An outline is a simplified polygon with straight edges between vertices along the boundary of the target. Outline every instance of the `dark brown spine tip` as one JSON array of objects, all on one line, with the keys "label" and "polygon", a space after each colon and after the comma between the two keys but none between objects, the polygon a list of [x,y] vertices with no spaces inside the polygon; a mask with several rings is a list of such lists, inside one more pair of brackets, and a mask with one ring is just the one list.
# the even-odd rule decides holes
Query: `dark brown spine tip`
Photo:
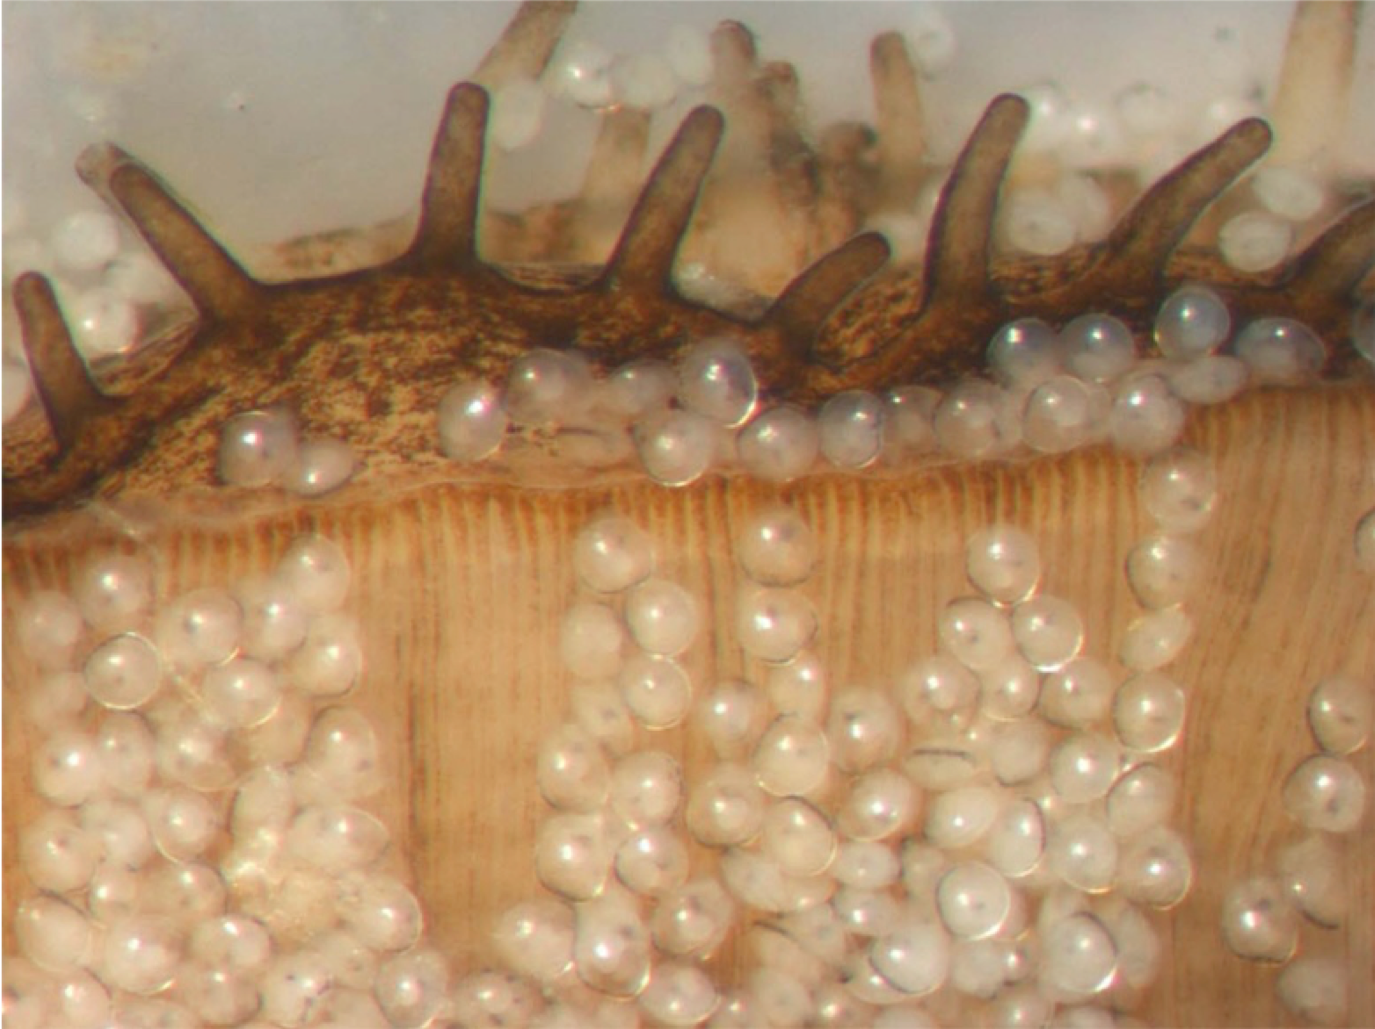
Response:
[{"label": "dark brown spine tip", "polygon": [[652,172],[631,213],[600,281],[603,289],[640,289],[663,293],[670,290],[673,261],[690,220],[706,174],[718,148],[725,124],[720,111],[705,106],[696,108],[688,115]]},{"label": "dark brown spine tip", "polygon": [[1269,148],[1273,137],[1270,128],[1262,119],[1250,118],[1235,125],[1212,143],[1197,151],[1149,189],[1115,227],[1105,244],[1119,291],[1146,290],[1164,268],[1167,261],[1205,209]]},{"label": "dark brown spine tip", "polygon": [[990,249],[999,193],[1015,148],[1029,121],[1031,107],[1023,97],[1004,93],[991,102],[960,153],[937,203],[928,239],[924,281],[924,308],[949,304],[969,305],[989,302],[991,296]]},{"label": "dark brown spine tip", "polygon": [[870,232],[855,237],[825,255],[795,277],[770,307],[763,320],[765,326],[778,328],[791,361],[805,363],[810,357],[811,347],[822,325],[832,312],[860,285],[883,267],[890,255],[889,245],[881,234]]},{"label": "dark brown spine tip", "polygon": [[416,234],[404,260],[425,267],[469,270],[478,264],[477,235],[486,128],[490,103],[487,91],[477,84],[464,82],[454,86],[450,91],[431,152]]},{"label": "dark brown spine tip", "polygon": [[117,402],[101,393],[95,385],[72,339],[51,284],[45,276],[37,273],[23,273],[14,282],[13,294],[32,379],[60,450],[66,452],[76,443],[84,423],[92,416],[116,406]]},{"label": "dark brown spine tip", "polygon": [[1292,264],[1292,274],[1285,286],[1286,291],[1303,293],[1325,301],[1343,301],[1350,297],[1368,274],[1375,269],[1375,201],[1368,201],[1347,212],[1312,243]]},{"label": "dark brown spine tip", "polygon": [[108,170],[108,189],[168,270],[186,291],[202,314],[215,320],[226,321],[250,317],[262,302],[267,289],[249,276],[244,270],[183,205],[179,203],[154,175],[133,158],[124,155]]}]

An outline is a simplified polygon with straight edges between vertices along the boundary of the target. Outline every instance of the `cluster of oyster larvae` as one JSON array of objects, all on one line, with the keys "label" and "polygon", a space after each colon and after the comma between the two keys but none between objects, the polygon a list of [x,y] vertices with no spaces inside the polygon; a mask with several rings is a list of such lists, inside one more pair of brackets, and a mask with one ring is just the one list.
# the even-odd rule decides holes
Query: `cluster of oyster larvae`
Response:
[{"label": "cluster of oyster larvae", "polygon": [[[1040,589],[1043,568],[1034,536],[1012,525],[992,525],[966,541],[969,595],[951,598],[938,617],[940,649],[868,688],[832,682],[812,646],[823,629],[807,592],[818,561],[811,527],[788,506],[764,507],[746,522],[733,550],[748,583],[735,602],[732,643],[766,669],[758,678],[695,684],[678,659],[701,644],[702,602],[658,571],[655,540],[622,515],[601,514],[578,532],[572,554],[579,587],[562,620],[558,648],[570,680],[566,718],[539,746],[535,777],[550,810],[534,842],[539,895],[502,913],[491,931],[502,966],[457,977],[426,936],[422,903],[398,875],[386,825],[367,809],[386,764],[371,723],[347,701],[363,666],[357,622],[347,613],[351,571],[343,551],[318,534],[293,540],[273,572],[159,601],[150,564],[126,553],[99,555],[75,574],[68,592],[39,592],[18,611],[20,645],[44,674],[25,706],[35,733],[33,786],[51,806],[20,833],[19,861],[38,892],[20,902],[14,925],[21,956],[5,961],[6,1026],[141,1026],[720,1025],[1122,1024],[1155,978],[1163,947],[1148,913],[1183,901],[1194,878],[1188,843],[1170,823],[1178,781],[1158,760],[1183,733],[1187,690],[1167,671],[1192,634],[1187,603],[1204,569],[1191,537],[1213,517],[1218,493],[1212,463],[1198,451],[1170,447],[1142,465],[1138,496],[1155,529],[1131,550],[1124,568],[1143,612],[1113,645],[1129,676],[1120,682],[1091,648],[1075,605]],[[1282,802],[1306,833],[1275,857],[1273,873],[1232,886],[1220,935],[1237,955],[1267,962],[1294,958],[1300,917],[1331,928],[1344,916],[1343,858],[1329,835],[1351,832],[1363,819],[1365,785],[1344,756],[1366,744],[1373,714],[1370,684],[1334,677],[1315,687],[1307,715],[1322,753],[1302,762],[1285,783]],[[1345,964],[1300,956],[1278,978],[1279,997],[1300,1016],[1338,1025],[1346,1012]],[[692,782],[655,734],[678,724],[703,737],[717,760]],[[729,938],[748,956],[740,986],[719,987],[706,964]]]}]

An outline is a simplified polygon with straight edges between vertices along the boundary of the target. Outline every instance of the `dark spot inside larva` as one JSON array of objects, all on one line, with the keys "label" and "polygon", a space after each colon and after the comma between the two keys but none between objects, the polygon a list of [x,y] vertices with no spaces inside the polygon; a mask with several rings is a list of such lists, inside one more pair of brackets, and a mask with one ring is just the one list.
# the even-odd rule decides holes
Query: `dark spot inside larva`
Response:
[{"label": "dark spot inside larva", "polygon": [[[1024,315],[1061,323],[1087,310],[1111,310],[1143,337],[1160,300],[1181,281],[1202,281],[1221,293],[1238,316],[1288,316],[1307,322],[1327,343],[1329,376],[1346,375],[1354,358],[1347,336],[1356,293],[1375,262],[1375,202],[1352,208],[1275,275],[1243,276],[1183,242],[1206,208],[1267,151],[1271,132],[1260,119],[1243,120],[1148,189],[1103,242],[1048,259],[996,259],[992,239],[1000,191],[1029,114],[1024,99],[995,97],[966,143],[939,198],[921,270],[885,270],[889,248],[877,233],[842,237],[860,223],[855,197],[911,195],[921,156],[920,141],[903,138],[915,102],[911,63],[899,37],[880,37],[871,56],[881,95],[878,130],[831,132],[818,155],[793,129],[787,113],[797,102],[796,75],[786,64],[758,67],[749,31],[731,22],[715,35],[719,95],[741,94],[768,142],[775,184],[821,235],[841,236],[767,303],[748,302],[723,311],[683,296],[674,282],[675,263],[695,220],[717,210],[704,184],[722,148],[724,116],[708,105],[690,112],[634,200],[608,257],[602,265],[501,265],[485,259],[479,247],[482,173],[489,100],[483,85],[462,82],[451,91],[433,144],[417,230],[403,255],[373,268],[309,280],[268,283],[254,279],[154,173],[116,146],[94,148],[79,163],[83,179],[124,213],[189,295],[200,317],[167,367],[128,396],[99,389],[77,353],[47,279],[33,272],[16,279],[14,296],[43,418],[32,411],[6,428],[4,518],[125,494],[164,494],[212,484],[217,430],[234,413],[304,398],[303,430],[347,437],[370,477],[400,472],[409,464],[440,461],[425,417],[455,378],[502,376],[514,357],[536,346],[577,347],[604,368],[641,356],[673,358],[692,340],[728,331],[743,340],[771,398],[814,403],[840,390],[948,380],[982,370],[984,344],[997,326]],[[530,74],[542,70],[569,14],[562,5],[534,6],[520,16],[474,77],[494,83],[514,61]],[[608,148],[643,146],[643,119],[618,118]],[[570,244],[561,236],[531,249],[558,253]],[[545,224],[577,225],[575,210]],[[850,154],[858,164],[836,166],[836,154]]]}]

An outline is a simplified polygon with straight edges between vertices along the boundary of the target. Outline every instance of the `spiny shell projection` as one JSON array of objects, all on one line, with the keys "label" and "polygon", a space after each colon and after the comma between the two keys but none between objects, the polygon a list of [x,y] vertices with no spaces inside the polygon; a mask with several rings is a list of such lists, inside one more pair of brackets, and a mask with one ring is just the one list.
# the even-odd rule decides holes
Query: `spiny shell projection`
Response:
[{"label": "spiny shell projection", "polygon": [[[1244,120],[1157,182],[1098,245],[1045,261],[995,256],[993,223],[1003,183],[1029,112],[1020,97],[995,98],[962,151],[942,192],[922,268],[885,268],[889,248],[850,216],[816,237],[776,299],[719,306],[683,295],[672,273],[697,211],[710,214],[711,171],[727,122],[710,106],[689,114],[636,197],[606,263],[532,263],[531,256],[580,257],[576,216],[549,232],[536,217],[503,225],[488,254],[480,201],[491,88],[513,64],[538,73],[561,36],[568,8],[527,6],[476,75],[449,93],[422,194],[420,224],[403,255],[379,266],[281,284],[256,281],[154,174],[117,147],[96,148],[81,160],[82,177],[126,214],[193,299],[199,317],[123,373],[127,392],[97,386],[76,351],[49,283],[22,275],[14,291],[42,410],[6,428],[6,688],[32,692],[39,673],[16,641],[14,606],[42,589],[66,589],[89,560],[113,550],[148,557],[161,599],[267,572],[296,533],[310,530],[338,543],[354,571],[349,611],[362,627],[366,681],[350,699],[377,725],[385,783],[369,803],[392,833],[391,867],[415,884],[431,939],[461,971],[491,964],[494,917],[537,889],[532,845],[543,810],[535,783],[538,742],[565,719],[569,676],[558,659],[561,622],[575,582],[574,533],[606,508],[631,516],[653,541],[661,571],[702,599],[703,642],[682,658],[696,684],[756,675],[761,667],[728,642],[733,597],[748,584],[732,546],[751,517],[782,500],[817,532],[817,646],[836,685],[879,683],[935,646],[935,613],[964,593],[964,541],[992,522],[1016,523],[1039,542],[1050,589],[1083,607],[1088,640],[1118,641],[1137,612],[1121,569],[1128,547],[1152,528],[1137,502],[1139,462],[1101,447],[1027,460],[914,462],[871,475],[816,473],[779,487],[729,472],[669,491],[620,466],[584,473],[540,452],[547,440],[518,441],[489,468],[458,468],[438,452],[434,411],[445,388],[470,375],[500,380],[515,357],[535,347],[578,348],[603,370],[642,355],[678,359],[695,340],[725,333],[743,341],[769,399],[814,404],[844,390],[946,382],[984,370],[986,341],[1002,323],[1033,315],[1057,325],[1086,310],[1114,311],[1144,337],[1158,304],[1180,282],[1207,282],[1239,318],[1285,315],[1309,323],[1325,341],[1325,383],[1257,392],[1192,415],[1183,441],[1216,459],[1224,511],[1198,539],[1210,571],[1192,607],[1197,640],[1173,670],[1191,691],[1186,748],[1169,759],[1182,779],[1179,817],[1194,848],[1198,882],[1187,903],[1154,922],[1167,942],[1165,982],[1147,993],[1126,985],[1112,997],[1119,1010],[1167,1024],[1278,1021],[1267,971],[1228,955],[1215,929],[1226,885],[1289,830],[1274,810],[1280,780],[1305,752],[1299,695],[1335,665],[1367,674],[1375,667],[1375,611],[1370,584],[1350,568],[1351,524],[1375,502],[1375,397],[1349,337],[1375,255],[1375,204],[1347,210],[1276,274],[1245,277],[1183,241],[1193,225],[1272,142],[1263,121]],[[214,485],[217,430],[233,414],[278,405],[290,408],[306,428],[348,440],[363,467],[350,484],[317,501]],[[35,741],[17,716],[6,714],[6,844],[35,808],[29,772]],[[787,85],[777,69],[758,69],[746,30],[730,24],[717,35],[721,64],[755,87]],[[694,777],[713,761],[704,740],[678,725],[651,737]],[[1369,968],[1374,925],[1353,914],[1339,936],[1351,969]],[[1370,890],[1370,825],[1351,838],[1352,910]],[[721,983],[739,979],[752,958],[742,933],[710,960]],[[875,43],[875,64],[891,82],[912,79],[902,48],[889,36]],[[15,951],[11,916],[27,884],[11,865],[6,874],[6,952]],[[1369,987],[1354,983],[1352,1014],[1372,1011]],[[291,909],[274,927],[286,941],[303,932]],[[1330,509],[1315,519],[1312,497],[1331,497]],[[824,183],[802,210],[821,211]]]}]

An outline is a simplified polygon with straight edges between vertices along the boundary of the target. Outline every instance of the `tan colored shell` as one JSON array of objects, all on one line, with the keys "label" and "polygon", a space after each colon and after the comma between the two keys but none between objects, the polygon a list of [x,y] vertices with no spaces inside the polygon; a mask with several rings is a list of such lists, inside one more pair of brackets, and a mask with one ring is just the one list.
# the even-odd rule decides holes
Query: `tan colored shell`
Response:
[{"label": "tan colored shell", "polygon": [[[64,587],[83,560],[112,546],[145,554],[155,563],[159,598],[270,568],[292,535],[309,528],[340,542],[355,569],[352,609],[366,628],[367,680],[353,698],[379,725],[392,776],[377,806],[398,840],[394,863],[411,869],[438,941],[461,970],[491,961],[491,918],[534,888],[530,840],[541,812],[530,754],[564,715],[567,682],[554,653],[560,613],[575,590],[568,547],[579,524],[610,504],[655,536],[666,571],[708,599],[708,639],[688,660],[699,683],[748,669],[723,640],[738,579],[730,539],[748,513],[779,497],[796,506],[819,532],[823,562],[812,587],[823,627],[819,649],[839,681],[866,681],[932,649],[937,606],[963,591],[964,538],[997,518],[1026,526],[1043,546],[1050,588],[1087,609],[1090,649],[1104,657],[1134,611],[1121,569],[1128,547],[1148,529],[1136,499],[1136,463],[1101,450],[1011,463],[893,469],[887,476],[819,475],[781,489],[720,476],[670,492],[616,469],[586,483],[524,487],[521,467],[499,465],[460,481],[434,450],[433,404],[458,373],[500,374],[512,355],[533,344],[603,338],[608,363],[644,349],[671,354],[683,339],[727,325],[747,334],[779,390],[802,396],[976,369],[987,327],[1020,312],[1062,318],[1087,306],[1120,308],[1140,322],[1172,281],[1201,278],[1224,286],[1239,312],[1294,313],[1322,326],[1334,351],[1342,342],[1356,286],[1371,261],[1371,206],[1349,216],[1275,283],[1233,278],[1176,245],[1200,210],[1264,148],[1264,127],[1244,122],[1168,184],[1156,216],[1126,221],[1102,249],[1045,264],[988,264],[989,219],[1023,113],[1017,101],[996,102],[968,149],[926,272],[882,276],[836,307],[877,264],[874,242],[851,244],[756,325],[684,301],[665,286],[718,124],[712,113],[694,115],[641,199],[641,213],[596,287],[545,296],[508,285],[472,251],[473,208],[438,200],[475,192],[483,94],[459,86],[440,134],[421,230],[405,257],[382,268],[310,284],[263,286],[247,278],[134,161],[109,151],[99,175],[186,284],[207,320],[151,356],[134,404],[107,405],[77,367],[46,285],[26,277],[18,291],[48,413],[70,456],[110,432],[118,446],[50,465],[38,421],[6,433],[6,468],[39,474],[6,482],[6,510],[62,509],[5,528],[5,952],[14,953],[12,911],[29,886],[15,864],[17,833],[36,805],[28,775],[30,739],[18,714],[36,675],[14,640],[14,606],[37,589]],[[1215,931],[1222,892],[1291,830],[1278,805],[1278,782],[1312,746],[1301,725],[1304,694],[1321,674],[1375,669],[1375,587],[1350,566],[1350,526],[1375,503],[1375,394],[1366,375],[1301,391],[1266,390],[1194,416],[1187,439],[1219,462],[1222,509],[1201,540],[1209,568],[1194,642],[1177,671],[1193,690],[1186,743],[1168,759],[1184,779],[1178,823],[1194,846],[1199,881],[1188,903],[1154,921],[1167,947],[1160,980],[1133,1013],[1153,1025],[1286,1025],[1273,994],[1274,970],[1232,959]],[[212,488],[215,429],[230,413],[276,401],[295,403],[309,428],[340,431],[365,453],[367,474],[320,502]],[[1346,842],[1350,919],[1337,933],[1305,932],[1305,950],[1344,956],[1352,973],[1351,1024],[1375,1022],[1375,820]],[[698,771],[708,756],[702,742],[673,731],[655,739]],[[745,949],[737,938],[713,964],[725,982],[739,977]],[[542,281],[568,286],[580,273],[541,271]],[[1356,758],[1368,782],[1375,770],[1369,748]]]}]

